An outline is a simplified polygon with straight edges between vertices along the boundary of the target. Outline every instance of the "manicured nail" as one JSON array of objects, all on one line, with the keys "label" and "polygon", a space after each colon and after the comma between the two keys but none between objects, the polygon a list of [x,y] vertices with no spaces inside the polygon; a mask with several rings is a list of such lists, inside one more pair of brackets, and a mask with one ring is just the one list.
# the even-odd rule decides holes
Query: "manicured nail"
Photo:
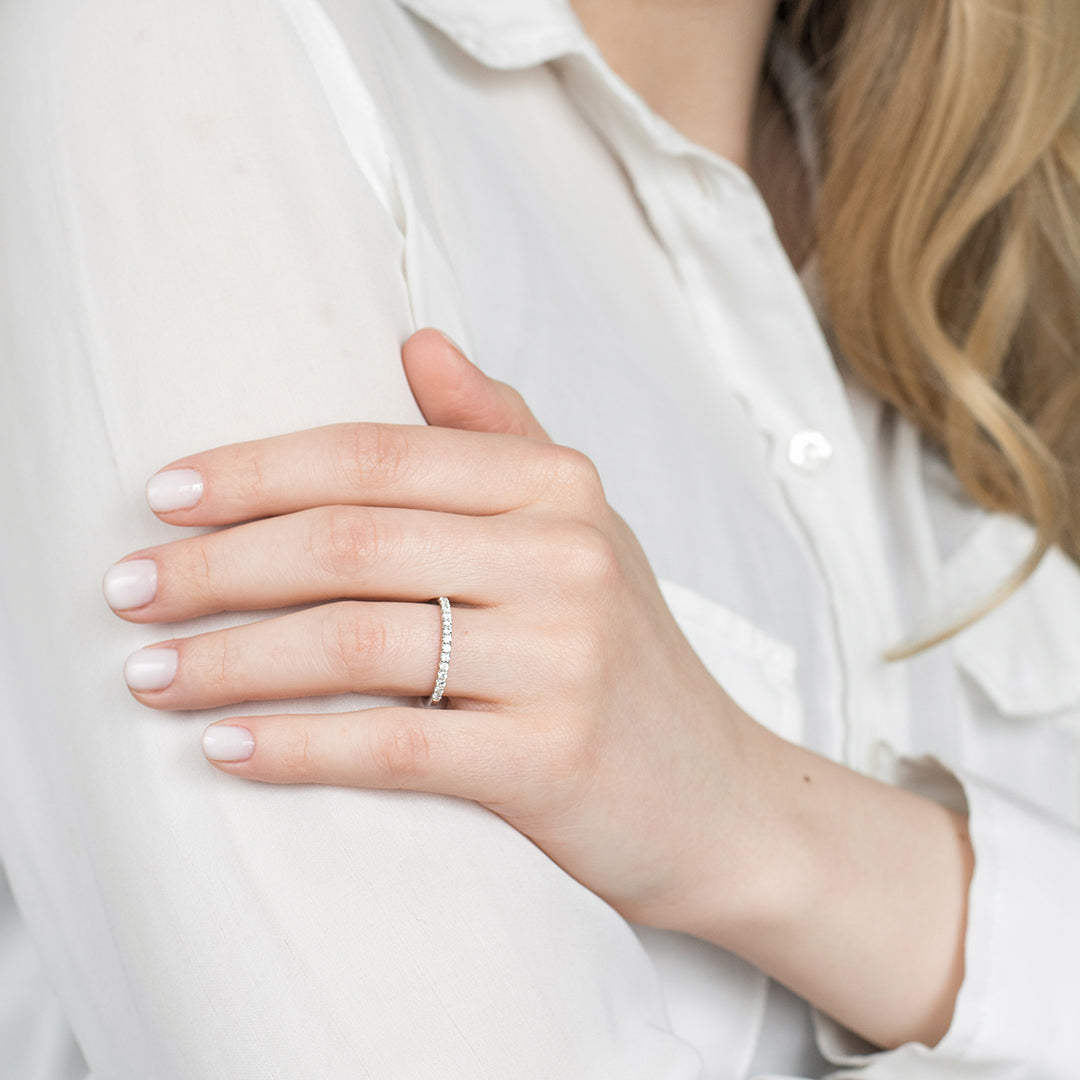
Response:
[{"label": "manicured nail", "polygon": [[124,677],[131,690],[144,691],[163,690],[172,683],[177,673],[179,654],[177,649],[166,647],[149,647],[134,652],[127,659],[124,666]]},{"label": "manicured nail", "polygon": [[151,477],[146,486],[146,499],[151,509],[156,512],[167,512],[194,507],[203,496],[204,484],[200,473],[192,469],[169,469],[160,472]]},{"label": "manicured nail", "polygon": [[247,760],[252,756],[255,744],[253,736],[248,728],[223,724],[209,726],[203,733],[202,745],[205,756],[211,761],[236,762]]},{"label": "manicured nail", "polygon": [[156,563],[150,559],[133,559],[113,565],[106,573],[103,582],[103,590],[105,598],[110,607],[119,611],[141,607],[154,599],[157,587],[157,572]]}]

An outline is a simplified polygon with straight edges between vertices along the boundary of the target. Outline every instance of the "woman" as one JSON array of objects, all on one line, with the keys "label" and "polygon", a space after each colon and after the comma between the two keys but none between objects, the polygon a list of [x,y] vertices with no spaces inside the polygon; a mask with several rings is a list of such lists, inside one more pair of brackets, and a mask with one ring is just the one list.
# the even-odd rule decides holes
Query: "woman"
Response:
[{"label": "woman", "polygon": [[[20,467],[6,470],[7,558],[3,856],[16,896],[95,1077],[818,1077],[848,1065],[861,1077],[1073,1076],[1080,1061],[1078,762],[1080,575],[1077,565],[1077,13],[1067,5],[791,5],[442,0],[214,5],[51,3],[6,15],[7,141],[5,248],[21,254],[4,317],[15,365],[3,430]],[[121,554],[105,582],[121,631],[86,583]],[[44,655],[63,659],[62,677],[42,688]],[[987,614],[985,600],[1039,566]],[[114,675],[124,649],[131,701]]]}]

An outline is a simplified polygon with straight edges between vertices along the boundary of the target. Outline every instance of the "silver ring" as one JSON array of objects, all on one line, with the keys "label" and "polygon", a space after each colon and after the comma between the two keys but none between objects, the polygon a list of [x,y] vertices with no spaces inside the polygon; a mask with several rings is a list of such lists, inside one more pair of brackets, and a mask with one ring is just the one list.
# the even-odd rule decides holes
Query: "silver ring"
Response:
[{"label": "silver ring", "polygon": [[424,707],[432,708],[437,706],[442,699],[448,675],[452,644],[452,617],[450,603],[448,597],[439,597],[438,601],[441,611],[441,641],[440,656],[434,688],[429,698],[421,702]]}]

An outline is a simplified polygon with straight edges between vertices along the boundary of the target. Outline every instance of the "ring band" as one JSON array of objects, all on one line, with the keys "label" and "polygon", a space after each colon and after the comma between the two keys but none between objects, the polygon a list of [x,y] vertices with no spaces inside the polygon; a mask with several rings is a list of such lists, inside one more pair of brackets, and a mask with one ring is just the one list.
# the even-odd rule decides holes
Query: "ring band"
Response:
[{"label": "ring band", "polygon": [[448,675],[452,644],[452,617],[450,603],[448,597],[439,597],[438,601],[441,611],[441,642],[440,655],[435,684],[433,691],[428,699],[421,703],[426,707],[432,708],[438,705],[442,699]]}]

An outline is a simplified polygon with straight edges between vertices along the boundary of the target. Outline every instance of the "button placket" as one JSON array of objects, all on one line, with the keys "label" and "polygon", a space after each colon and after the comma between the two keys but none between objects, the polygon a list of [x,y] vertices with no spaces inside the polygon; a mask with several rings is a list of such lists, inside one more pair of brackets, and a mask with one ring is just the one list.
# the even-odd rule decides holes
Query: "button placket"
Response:
[{"label": "button placket", "polygon": [[[851,768],[867,769],[870,744],[883,733],[897,745],[907,744],[906,670],[880,661],[880,649],[901,636],[881,526],[874,516],[874,495],[865,453],[829,344],[796,272],[781,247],[767,206],[754,189],[732,188],[721,195],[709,185],[714,171],[692,155],[660,153],[630,125],[614,123],[606,127],[657,237],[668,251],[716,364],[708,372],[740,400],[773,449],[772,467],[832,597],[836,660],[841,671],[842,699],[837,701],[838,749]],[[589,112],[604,112],[594,98]]]},{"label": "button placket", "polygon": [[[714,240],[706,228],[679,254],[690,264],[683,273],[688,282],[712,283],[712,288],[692,289],[693,302],[701,308],[703,329],[725,348],[716,350],[719,356],[772,356],[776,364],[767,367],[728,360],[722,372],[775,442],[774,471],[813,550],[832,597],[838,655],[845,673],[840,718],[843,724],[843,760],[856,770],[877,767],[879,753],[868,748],[883,735],[895,745],[906,745],[909,717],[906,669],[881,661],[881,649],[902,635],[881,524],[874,515],[875,498],[865,449],[821,326],[774,236],[747,243],[740,277],[730,275],[734,236],[718,226]],[[772,310],[775,317],[754,319],[753,313]],[[720,264],[720,244],[730,258]]]}]

